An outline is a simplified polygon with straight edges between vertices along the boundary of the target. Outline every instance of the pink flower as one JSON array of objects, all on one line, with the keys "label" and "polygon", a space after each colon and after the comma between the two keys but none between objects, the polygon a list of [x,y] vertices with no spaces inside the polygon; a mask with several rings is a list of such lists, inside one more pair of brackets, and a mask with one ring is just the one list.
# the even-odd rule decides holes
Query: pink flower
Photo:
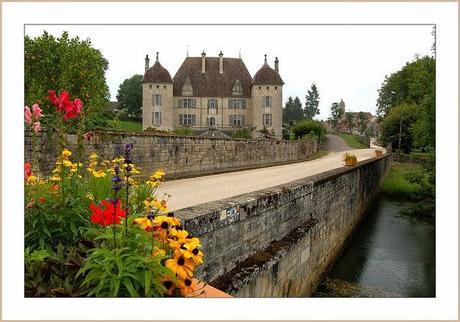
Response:
[{"label": "pink flower", "polygon": [[38,121],[42,116],[43,118],[42,110],[38,104],[36,102],[32,107],[32,112],[35,120]]},{"label": "pink flower", "polygon": [[37,135],[38,131],[39,133],[41,129],[41,125],[39,121],[35,121],[37,122],[33,123],[33,130]]},{"label": "pink flower", "polygon": [[87,140],[90,141],[92,137],[93,138],[94,137],[94,133],[92,132],[88,132],[84,134],[83,133],[83,137]]},{"label": "pink flower", "polygon": [[31,123],[32,125],[32,114],[29,107],[27,106],[24,107],[24,112],[25,122],[30,125]]}]

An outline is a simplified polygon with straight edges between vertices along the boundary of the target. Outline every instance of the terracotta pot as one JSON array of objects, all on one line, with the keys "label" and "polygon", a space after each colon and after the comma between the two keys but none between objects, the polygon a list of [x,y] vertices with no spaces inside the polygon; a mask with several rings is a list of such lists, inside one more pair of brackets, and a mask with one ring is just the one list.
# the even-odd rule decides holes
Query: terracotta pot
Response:
[{"label": "terracotta pot", "polygon": [[383,151],[381,150],[375,150],[376,156],[379,157],[383,156]]},{"label": "terracotta pot", "polygon": [[358,162],[354,159],[345,159],[345,164],[348,166],[352,166],[356,165],[356,162]]},{"label": "terracotta pot", "polygon": [[194,292],[189,293],[186,297],[213,298],[231,298],[232,296],[211,286],[211,285],[205,283],[194,278],[192,281],[191,289],[192,287],[193,291]]}]

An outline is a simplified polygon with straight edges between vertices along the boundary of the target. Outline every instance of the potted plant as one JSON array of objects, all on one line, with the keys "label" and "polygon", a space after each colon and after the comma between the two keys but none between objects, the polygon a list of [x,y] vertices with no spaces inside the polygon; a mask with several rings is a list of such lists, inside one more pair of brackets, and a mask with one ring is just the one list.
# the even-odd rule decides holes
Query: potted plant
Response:
[{"label": "potted plant", "polygon": [[346,163],[344,164],[348,166],[352,166],[356,165],[357,161],[357,158],[355,154],[350,153],[346,153],[342,156],[342,160]]},{"label": "potted plant", "polygon": [[376,156],[379,157],[383,156],[383,151],[381,150],[375,150]]}]

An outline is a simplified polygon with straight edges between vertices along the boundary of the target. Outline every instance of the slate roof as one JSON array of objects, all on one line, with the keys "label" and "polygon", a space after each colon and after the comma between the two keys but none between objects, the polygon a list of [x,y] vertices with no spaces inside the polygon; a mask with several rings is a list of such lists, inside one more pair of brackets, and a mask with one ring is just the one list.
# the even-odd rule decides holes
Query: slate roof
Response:
[{"label": "slate roof", "polygon": [[156,61],[154,65],[147,70],[144,75],[143,82],[164,83],[173,83],[172,79],[169,72],[157,61]]},{"label": "slate roof", "polygon": [[[219,74],[219,57],[205,57],[205,73],[201,73],[202,65],[202,57],[187,57],[182,64],[174,77],[173,96],[182,96],[182,88],[187,77],[191,80],[191,84],[193,89],[193,97],[239,97],[250,98],[251,94],[252,78],[243,61],[238,58],[223,58],[223,74]],[[237,78],[242,84],[243,94],[239,96],[232,94],[232,89]]]},{"label": "slate roof", "polygon": [[253,81],[254,85],[283,85],[284,83],[280,76],[278,72],[273,69],[266,63],[256,72],[254,76],[254,80]]}]

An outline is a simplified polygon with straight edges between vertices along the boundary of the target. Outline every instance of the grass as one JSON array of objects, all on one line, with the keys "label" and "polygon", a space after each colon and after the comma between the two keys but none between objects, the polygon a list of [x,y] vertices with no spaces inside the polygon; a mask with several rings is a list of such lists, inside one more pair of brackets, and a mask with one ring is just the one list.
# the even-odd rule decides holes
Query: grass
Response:
[{"label": "grass", "polygon": [[410,172],[415,170],[419,170],[422,168],[420,165],[412,163],[407,163],[393,162],[391,165],[390,171],[388,176],[385,180],[382,186],[382,192],[389,197],[394,198],[410,200],[415,200],[417,196],[421,191],[420,185],[411,183],[404,178],[405,175]]},{"label": "grass", "polygon": [[362,149],[369,148],[368,146],[359,141],[359,137],[356,135],[345,133],[338,133],[339,136],[346,141],[347,145],[355,149]]},{"label": "grass", "polygon": [[127,132],[141,132],[142,130],[142,122],[131,121],[127,121],[119,120],[118,123],[119,123],[120,131]]}]

